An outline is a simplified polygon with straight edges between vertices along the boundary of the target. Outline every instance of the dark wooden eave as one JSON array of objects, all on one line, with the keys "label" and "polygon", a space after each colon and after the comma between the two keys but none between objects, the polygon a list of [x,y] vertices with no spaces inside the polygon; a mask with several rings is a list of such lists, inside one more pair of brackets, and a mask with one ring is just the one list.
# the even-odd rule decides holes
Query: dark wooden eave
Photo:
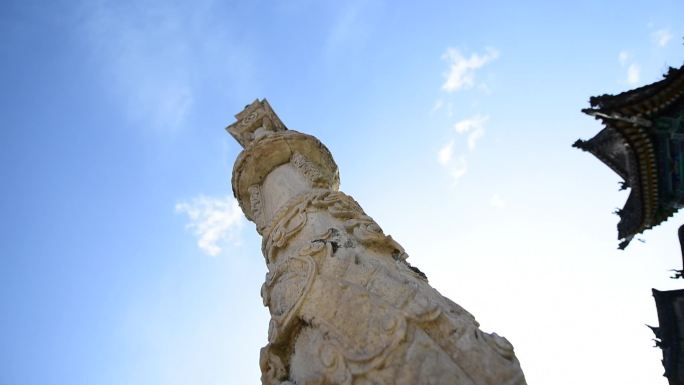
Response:
[{"label": "dark wooden eave", "polygon": [[678,69],[670,68],[663,80],[638,88],[615,95],[604,95],[590,98],[591,107],[581,111],[602,121],[605,128],[593,138],[587,141],[578,140],[573,146],[592,153],[622,177],[627,187],[631,187],[632,191],[624,208],[618,212],[621,218],[618,228],[618,238],[623,240],[619,248],[625,248],[633,236],[659,224],[677,211],[675,207],[661,207],[659,199],[658,170],[656,157],[658,149],[654,145],[652,134],[654,125],[653,118],[681,98],[684,93],[684,66]]},{"label": "dark wooden eave", "polygon": [[606,94],[589,98],[591,107],[582,111],[592,116],[596,112],[611,114],[617,112],[625,116],[635,116],[652,115],[661,111],[669,106],[681,96],[684,92],[684,66],[677,68],[670,67],[668,71],[660,81],[631,90],[615,95]]},{"label": "dark wooden eave", "polygon": [[641,184],[637,167],[638,163],[636,155],[621,132],[612,127],[608,126],[591,139],[587,141],[577,140],[572,146],[591,153],[618,174],[623,180],[623,189],[631,188],[629,197],[623,209],[616,213],[621,217],[618,226],[618,238],[627,240],[626,246],[631,237],[639,231],[643,222],[643,211],[641,195]]}]

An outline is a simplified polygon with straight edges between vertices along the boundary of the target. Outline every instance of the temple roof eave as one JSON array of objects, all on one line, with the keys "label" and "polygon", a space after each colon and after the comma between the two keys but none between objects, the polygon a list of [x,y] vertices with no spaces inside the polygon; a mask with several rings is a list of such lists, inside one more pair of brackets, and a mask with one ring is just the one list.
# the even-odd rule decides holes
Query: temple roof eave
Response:
[{"label": "temple roof eave", "polygon": [[[590,98],[590,107],[581,111],[603,122],[604,129],[593,138],[587,141],[577,141],[574,146],[592,153],[622,177],[626,186],[633,189],[623,209],[617,211],[621,219],[618,225],[618,236],[622,241],[619,248],[624,248],[634,236],[661,223],[674,214],[679,208],[668,199],[667,186],[661,185],[660,174],[664,171],[659,169],[661,163],[669,161],[657,147],[661,145],[657,138],[662,130],[660,117],[670,109],[676,107],[684,94],[684,66],[677,68],[671,68],[660,81],[614,95],[606,94]],[[618,155],[620,145],[626,150],[622,158]],[[626,153],[632,153],[627,157],[633,161],[625,163],[623,158]]]},{"label": "temple roof eave", "polygon": [[589,98],[589,102],[592,108],[583,110],[583,112],[591,114],[591,112],[615,113],[616,112],[626,115],[635,116],[645,116],[654,114],[668,107],[677,99],[681,96],[684,91],[684,66],[677,68],[670,67],[667,73],[664,75],[662,80],[637,88],[614,95],[606,94]]},{"label": "temple roof eave", "polygon": [[639,154],[633,151],[627,137],[617,128],[607,124],[604,129],[592,138],[586,141],[580,140],[576,141],[573,146],[582,150],[589,152],[609,167],[624,180],[624,188],[631,188],[630,194],[623,208],[616,212],[620,217],[620,221],[617,226],[618,230],[618,239],[622,240],[619,248],[624,248],[630,242],[634,235],[642,231],[649,225],[646,219],[648,218],[647,211],[650,206],[642,199],[643,187],[644,183],[641,179],[639,169],[640,162]]}]

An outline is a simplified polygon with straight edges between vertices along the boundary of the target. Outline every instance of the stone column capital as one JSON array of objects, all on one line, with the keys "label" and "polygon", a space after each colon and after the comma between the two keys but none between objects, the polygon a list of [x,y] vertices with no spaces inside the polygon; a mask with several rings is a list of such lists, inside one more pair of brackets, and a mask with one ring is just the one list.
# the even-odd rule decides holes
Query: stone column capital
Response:
[{"label": "stone column capital", "polygon": [[287,128],[275,113],[266,99],[257,99],[245,107],[242,111],[235,115],[237,121],[225,128],[239,143],[243,147],[248,147],[253,141],[266,134],[273,132],[286,131]]},{"label": "stone column capital", "polygon": [[[265,99],[257,100],[236,115],[237,121],[226,129],[244,148],[237,158],[233,168],[232,181],[233,192],[247,218],[256,224],[258,232],[262,233],[278,210],[297,194],[317,188],[337,191],[339,187],[339,175],[337,166],[330,152],[317,138],[286,128]],[[271,181],[267,193],[262,192],[262,186],[270,175]],[[283,165],[287,165],[289,172],[283,169]]]}]

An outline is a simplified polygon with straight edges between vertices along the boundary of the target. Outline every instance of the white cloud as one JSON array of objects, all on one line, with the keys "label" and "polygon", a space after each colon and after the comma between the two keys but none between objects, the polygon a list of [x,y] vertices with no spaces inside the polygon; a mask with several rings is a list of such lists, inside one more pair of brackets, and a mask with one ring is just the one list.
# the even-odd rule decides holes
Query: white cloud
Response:
[{"label": "white cloud", "polygon": [[629,60],[631,56],[629,52],[625,51],[621,51],[618,56],[618,59],[621,65],[626,65],[627,61]]},{"label": "white cloud", "polygon": [[443,107],[444,107],[444,101],[441,99],[437,99],[439,100],[436,100],[431,110],[431,113],[434,113],[438,111]]},{"label": "white cloud", "polygon": [[462,155],[455,159],[454,160],[453,153],[454,140],[445,145],[438,153],[438,160],[440,164],[453,178],[455,183],[459,179],[466,174],[467,170],[467,160],[465,155]]},{"label": "white cloud", "polygon": [[[441,166],[443,166],[456,181],[465,175],[467,171],[467,158],[466,154],[461,155],[456,159],[454,159],[454,150],[455,140],[451,140],[438,151],[438,160]],[[463,134],[468,133],[467,144],[469,151],[474,151],[477,142],[485,133],[485,125],[489,119],[489,116],[479,114],[457,122],[454,126],[454,130],[459,134]]]},{"label": "white cloud", "polygon": [[475,71],[498,57],[499,55],[498,51],[492,48],[487,48],[484,54],[473,53],[467,58],[458,50],[454,48],[448,48],[446,52],[443,54],[442,58],[449,61],[450,65],[449,71],[446,75],[445,83],[442,85],[442,89],[450,93],[463,89],[467,89],[472,88],[475,84]]},{"label": "white cloud", "polygon": [[478,114],[469,118],[461,120],[454,125],[454,129],[457,133],[462,134],[468,132],[472,130],[484,129],[485,125],[489,119],[489,116],[483,115]]},{"label": "white cloud", "polygon": [[[108,88],[129,118],[151,128],[162,129],[165,133],[176,130],[185,123],[187,116],[193,105],[193,91],[192,46],[187,33],[188,25],[184,18],[185,10],[173,5],[167,4],[160,5],[152,10],[141,5],[136,5],[131,8],[112,2],[92,2],[84,6],[83,30],[81,36],[86,42],[92,57],[99,62],[99,66],[110,83]],[[148,25],[156,25],[152,30]]]},{"label": "white cloud", "polygon": [[[629,85],[635,85],[639,83],[640,79],[640,68],[638,64],[634,62],[631,53],[623,50],[618,55],[618,60],[621,66],[623,67],[627,66],[626,81]],[[627,65],[628,61],[631,64]]]},{"label": "white cloud", "polygon": [[[152,119],[152,124],[156,127],[167,127],[174,128],[180,126],[185,120],[187,115],[193,104],[194,100],[191,88],[187,86],[175,85],[165,85],[163,90],[158,91],[165,96],[156,102],[156,107],[151,111],[147,111]],[[151,95],[144,95],[142,102],[155,98]]]},{"label": "white cloud", "polygon": [[499,208],[503,208],[506,206],[506,202],[497,194],[496,193],[491,196],[490,200],[490,204],[492,207]]},{"label": "white cloud", "polygon": [[661,29],[652,33],[652,37],[656,45],[660,47],[664,47],[669,43],[673,36],[671,32],[667,29]]},{"label": "white cloud", "polygon": [[201,195],[187,202],[178,202],[175,207],[176,212],[187,214],[190,222],[185,227],[192,231],[198,238],[197,244],[199,248],[209,255],[216,256],[220,254],[223,246],[229,242],[237,243],[237,237],[236,231],[240,229],[244,222],[244,217],[237,201],[233,198],[229,196],[223,197],[209,197]]},{"label": "white cloud", "polygon": [[468,147],[471,151],[475,149],[476,143],[480,138],[484,135],[485,131],[483,127],[478,127],[478,128],[471,132],[468,137]]},{"label": "white cloud", "polygon": [[637,64],[633,63],[628,66],[627,71],[627,83],[631,85],[635,85],[639,82],[640,78],[640,68]]},{"label": "white cloud", "polygon": [[442,148],[439,150],[438,155],[438,160],[440,164],[444,166],[448,164],[452,158],[453,156],[453,151],[454,141],[452,140]]},{"label": "white cloud", "polygon": [[455,182],[467,173],[467,164],[466,157],[464,156],[460,156],[456,162],[452,165],[451,170],[451,174],[454,179],[454,183]]},{"label": "white cloud", "polygon": [[[476,87],[484,92],[489,92],[489,88],[484,84],[475,84],[475,71],[499,57],[499,52],[489,47],[483,54],[474,53],[467,57],[455,48],[448,48],[442,58],[449,61],[450,65],[449,71],[445,76],[445,81],[441,88],[447,92],[452,93],[462,89],[467,89]],[[439,163],[453,178],[455,183],[466,174],[468,169],[467,160],[468,153],[463,154],[454,159],[454,152],[455,140],[451,140],[438,150],[437,157]],[[487,115],[478,114],[454,123],[453,128],[459,135],[468,134],[466,141],[469,151],[473,151],[477,143],[485,134],[485,126],[489,119]],[[439,98],[433,107],[432,112],[445,108],[450,118],[452,114],[452,104]]]}]

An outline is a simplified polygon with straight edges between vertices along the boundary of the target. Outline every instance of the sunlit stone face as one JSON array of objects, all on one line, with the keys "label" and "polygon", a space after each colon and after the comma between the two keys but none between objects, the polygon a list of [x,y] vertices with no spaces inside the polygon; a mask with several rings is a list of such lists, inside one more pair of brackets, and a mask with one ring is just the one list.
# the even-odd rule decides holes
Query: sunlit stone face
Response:
[{"label": "sunlit stone face", "polygon": [[265,179],[262,186],[262,197],[264,201],[264,211],[269,218],[265,218],[268,223],[271,216],[290,199],[299,194],[304,193],[310,190],[310,182],[299,172],[289,162],[275,168]]}]

